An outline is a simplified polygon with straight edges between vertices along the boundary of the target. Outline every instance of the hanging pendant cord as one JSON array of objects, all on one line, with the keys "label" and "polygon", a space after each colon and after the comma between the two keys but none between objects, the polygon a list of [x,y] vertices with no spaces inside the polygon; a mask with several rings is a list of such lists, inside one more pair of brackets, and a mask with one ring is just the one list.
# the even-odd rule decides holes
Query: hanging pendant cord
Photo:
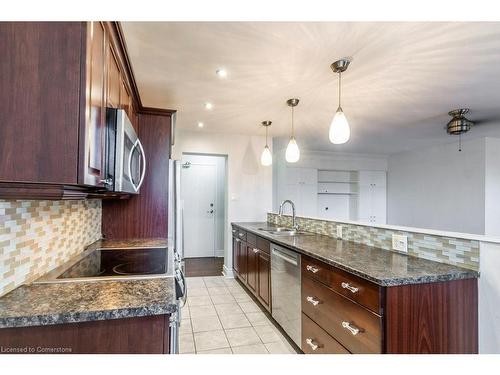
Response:
[{"label": "hanging pendant cord", "polygon": [[341,108],[341,76],[342,72],[339,72],[339,106],[337,107]]},{"label": "hanging pendant cord", "polygon": [[268,147],[268,126],[265,127],[266,135],[266,147]]},{"label": "hanging pendant cord", "polygon": [[292,136],[294,139],[294,108],[292,105]]}]

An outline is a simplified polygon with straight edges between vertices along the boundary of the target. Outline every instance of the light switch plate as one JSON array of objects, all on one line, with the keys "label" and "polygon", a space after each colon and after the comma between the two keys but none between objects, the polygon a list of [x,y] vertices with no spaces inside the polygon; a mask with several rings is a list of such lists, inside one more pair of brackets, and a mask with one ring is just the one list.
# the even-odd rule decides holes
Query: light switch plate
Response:
[{"label": "light switch plate", "polygon": [[338,239],[342,239],[342,227],[341,225],[337,225],[336,227],[336,231],[337,237]]},{"label": "light switch plate", "polygon": [[408,252],[407,245],[407,236],[403,235],[392,234],[392,246],[393,250],[394,250],[407,253]]}]

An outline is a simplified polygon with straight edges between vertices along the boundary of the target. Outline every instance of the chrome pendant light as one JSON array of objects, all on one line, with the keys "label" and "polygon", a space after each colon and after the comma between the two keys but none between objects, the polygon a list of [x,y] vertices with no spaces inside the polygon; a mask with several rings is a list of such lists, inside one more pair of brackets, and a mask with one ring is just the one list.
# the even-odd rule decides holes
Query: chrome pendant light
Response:
[{"label": "chrome pendant light", "polygon": [[285,157],[287,162],[294,163],[298,161],[300,157],[300,151],[296,142],[294,134],[294,107],[298,105],[299,99],[294,98],[287,100],[287,105],[291,107],[292,111],[291,124],[291,135],[290,140],[286,149]]},{"label": "chrome pendant light", "polygon": [[263,121],[261,125],[265,127],[266,137],[266,144],[263,151],[261,155],[261,164],[264,166],[268,166],[272,165],[272,154],[268,146],[268,128],[271,126],[272,122],[270,121]]},{"label": "chrome pendant light", "polygon": [[334,72],[339,74],[339,101],[338,108],[336,112],[330,125],[329,134],[329,138],[331,143],[336,144],[341,144],[345,143],[349,140],[350,136],[350,127],[346,117],[342,109],[341,104],[341,76],[342,72],[346,71],[349,65],[350,61],[347,59],[341,59],[331,64],[331,68]]}]

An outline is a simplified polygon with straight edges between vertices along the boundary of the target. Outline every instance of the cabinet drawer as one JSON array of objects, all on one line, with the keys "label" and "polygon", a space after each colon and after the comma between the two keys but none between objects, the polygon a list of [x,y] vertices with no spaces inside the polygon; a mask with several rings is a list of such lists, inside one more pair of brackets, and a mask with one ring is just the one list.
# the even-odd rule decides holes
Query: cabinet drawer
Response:
[{"label": "cabinet drawer", "polygon": [[310,277],[323,283],[340,294],[362,305],[379,314],[381,313],[381,288],[377,285],[359,277],[316,260],[306,257],[303,261],[302,271],[304,276]]},{"label": "cabinet drawer", "polygon": [[352,353],[381,353],[382,349],[382,321],[381,317],[354,302],[331,290],[315,280],[308,278],[302,278],[302,311],[317,324],[332,336]]},{"label": "cabinet drawer", "polygon": [[381,288],[377,285],[366,280],[339,269],[334,269],[332,279],[332,284],[328,285],[334,290],[348,298],[362,305],[379,314],[381,313]]},{"label": "cabinet drawer", "polygon": [[259,237],[257,237],[257,248],[262,251],[268,254],[270,254],[270,242],[267,240],[263,238]]},{"label": "cabinet drawer", "polygon": [[348,350],[346,349],[306,315],[302,312],[302,338],[301,349],[306,354],[350,354]]},{"label": "cabinet drawer", "polygon": [[255,234],[248,232],[246,234],[246,240],[249,245],[253,247],[257,247],[257,236]]},{"label": "cabinet drawer", "polygon": [[302,269],[302,275],[308,277],[312,278],[321,282],[327,285],[331,285],[333,282],[333,278],[332,267],[324,263],[309,257],[302,256],[302,263],[301,261]]}]

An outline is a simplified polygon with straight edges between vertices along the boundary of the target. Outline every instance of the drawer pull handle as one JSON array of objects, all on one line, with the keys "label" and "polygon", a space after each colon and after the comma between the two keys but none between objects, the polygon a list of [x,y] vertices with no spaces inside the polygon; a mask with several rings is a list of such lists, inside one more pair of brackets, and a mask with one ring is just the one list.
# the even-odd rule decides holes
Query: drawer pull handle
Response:
[{"label": "drawer pull handle", "polygon": [[308,266],[307,264],[306,269],[309,271],[313,273],[317,273],[319,270],[319,269],[313,266],[309,265]]},{"label": "drawer pull handle", "polygon": [[244,236],[244,233],[239,233],[239,236],[242,237]]},{"label": "drawer pull handle", "polygon": [[359,288],[352,286],[348,283],[346,282],[342,282],[341,285],[342,288],[350,290],[353,294],[354,293],[358,292]]},{"label": "drawer pull handle", "polygon": [[349,330],[352,334],[353,335],[357,335],[360,331],[360,329],[350,324],[349,322],[343,321],[342,323],[342,327]]},{"label": "drawer pull handle", "polygon": [[259,251],[259,249],[255,248],[253,248],[253,252],[256,253],[260,252]]},{"label": "drawer pull handle", "polygon": [[240,242],[241,240],[236,238],[235,240],[236,242]]},{"label": "drawer pull handle", "polygon": [[304,341],[306,341],[306,344],[308,344],[314,352],[315,351],[320,347],[318,344],[316,344],[314,340],[310,338],[308,338]]},{"label": "drawer pull handle", "polygon": [[318,306],[316,305],[320,304],[320,301],[315,298],[311,296],[309,296],[305,299],[314,306]]}]

